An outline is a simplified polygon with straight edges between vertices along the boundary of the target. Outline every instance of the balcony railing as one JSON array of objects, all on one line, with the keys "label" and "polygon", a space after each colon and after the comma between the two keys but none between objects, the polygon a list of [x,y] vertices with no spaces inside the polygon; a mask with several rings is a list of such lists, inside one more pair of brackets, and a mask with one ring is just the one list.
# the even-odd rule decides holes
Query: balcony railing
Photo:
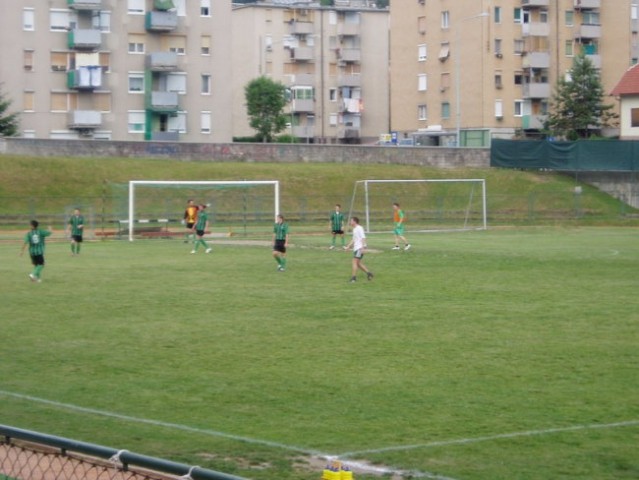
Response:
[{"label": "balcony railing", "polygon": [[341,139],[356,139],[360,137],[360,129],[357,127],[343,127],[338,129],[338,132],[337,137]]},{"label": "balcony railing", "polygon": [[291,49],[291,59],[297,61],[310,61],[314,59],[314,53],[312,47],[299,47]]},{"label": "balcony railing", "polygon": [[577,9],[599,9],[601,6],[601,0],[574,0],[574,8]]},{"label": "balcony railing", "polygon": [[67,0],[67,3],[70,9],[79,10],[98,10],[102,8],[102,0]]},{"label": "balcony railing", "polygon": [[287,82],[289,86],[314,86],[315,82],[315,74],[310,74],[303,73],[299,74],[289,75],[289,81]]},{"label": "balcony railing", "polygon": [[150,140],[155,141],[161,141],[174,142],[179,141],[179,132],[175,131],[155,131],[150,134]]},{"label": "balcony railing", "polygon": [[150,95],[147,96],[147,101],[146,108],[154,112],[164,112],[173,113],[179,111],[179,96],[177,92],[161,91],[152,91]]},{"label": "balcony railing", "polygon": [[313,33],[314,24],[311,22],[293,21],[289,24],[291,25],[290,30],[291,35],[308,35]]},{"label": "balcony railing", "polygon": [[68,113],[68,119],[67,124],[69,129],[94,129],[100,127],[102,124],[102,116],[100,111],[88,110],[73,110]]},{"label": "balcony railing", "polygon": [[337,32],[339,36],[356,36],[360,34],[360,25],[355,23],[340,23],[337,28]]},{"label": "balcony railing", "polygon": [[530,22],[522,25],[522,32],[523,36],[546,37],[550,35],[550,26],[548,23],[540,22]]},{"label": "balcony railing", "polygon": [[293,136],[300,138],[313,138],[314,136],[314,126],[310,125],[306,125],[304,126],[294,126],[293,129]]},{"label": "balcony railing", "polygon": [[338,59],[343,62],[361,62],[361,50],[358,48],[342,48],[337,50]]},{"label": "balcony railing", "polygon": [[544,7],[548,7],[549,5],[549,0],[522,0],[522,6],[529,7],[529,8]]},{"label": "balcony railing", "polygon": [[101,45],[101,31],[96,29],[73,29],[68,32],[68,46],[70,49],[93,50],[97,50]]},{"label": "balcony railing", "polygon": [[522,117],[522,128],[526,130],[540,130],[544,128],[544,123],[548,117],[545,115],[526,115]]},{"label": "balcony railing", "polygon": [[550,98],[551,94],[551,87],[549,83],[531,83],[523,85],[523,98],[527,99],[534,98]]},{"label": "balcony railing", "polygon": [[165,32],[177,29],[178,21],[177,11],[151,11],[146,13],[145,22],[145,27],[147,31],[158,32]]},{"label": "balcony railing", "polygon": [[601,25],[583,24],[577,28],[576,38],[590,38],[588,39],[597,38],[601,37]]},{"label": "balcony railing", "polygon": [[91,67],[80,67],[76,70],[72,70],[67,73],[67,88],[74,90],[94,90],[103,87],[103,81],[102,68],[99,66],[93,66]]},{"label": "balcony railing", "polygon": [[314,100],[310,99],[294,99],[291,103],[291,109],[293,112],[302,113],[307,112],[305,113],[310,113],[314,112]]},{"label": "balcony railing", "polygon": [[361,76],[358,74],[351,75],[338,75],[338,86],[342,86],[359,87],[361,86]]},{"label": "balcony railing", "polygon": [[174,52],[154,52],[147,55],[146,60],[146,68],[155,72],[159,72],[176,71],[178,68],[178,55]]},{"label": "balcony railing", "polygon": [[538,52],[534,51],[532,52],[526,52],[522,57],[522,66],[525,68],[550,68],[550,52]]}]

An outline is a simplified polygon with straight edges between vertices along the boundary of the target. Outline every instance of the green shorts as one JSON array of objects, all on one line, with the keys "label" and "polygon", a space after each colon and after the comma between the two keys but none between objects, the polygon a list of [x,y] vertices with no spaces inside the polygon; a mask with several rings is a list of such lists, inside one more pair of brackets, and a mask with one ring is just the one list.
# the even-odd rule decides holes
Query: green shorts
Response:
[{"label": "green shorts", "polygon": [[403,223],[399,223],[395,224],[394,234],[396,235],[403,236],[404,232],[404,227]]}]

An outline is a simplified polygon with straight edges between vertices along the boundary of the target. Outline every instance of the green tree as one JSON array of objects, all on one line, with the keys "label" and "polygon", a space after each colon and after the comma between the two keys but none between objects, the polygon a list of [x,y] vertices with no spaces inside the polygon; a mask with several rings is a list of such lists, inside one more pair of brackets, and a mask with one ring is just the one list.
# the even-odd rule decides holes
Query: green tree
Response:
[{"label": "green tree", "polygon": [[10,100],[6,98],[4,94],[0,91],[0,136],[14,136],[18,134],[19,121],[17,112],[11,113],[7,113],[11,104]]},{"label": "green tree", "polygon": [[555,93],[551,102],[550,113],[545,125],[546,129],[551,135],[573,140],[588,138],[596,131],[602,128],[613,126],[618,115],[612,111],[613,106],[604,104],[603,100],[604,90],[597,70],[592,63],[583,53],[574,58],[569,80],[561,77],[557,84]]},{"label": "green tree", "polygon": [[274,136],[286,128],[287,118],[282,111],[288,100],[288,92],[285,86],[262,75],[248,83],[245,88],[245,95],[247,111],[250,121],[250,126],[257,131],[257,136],[264,142],[271,142]]}]

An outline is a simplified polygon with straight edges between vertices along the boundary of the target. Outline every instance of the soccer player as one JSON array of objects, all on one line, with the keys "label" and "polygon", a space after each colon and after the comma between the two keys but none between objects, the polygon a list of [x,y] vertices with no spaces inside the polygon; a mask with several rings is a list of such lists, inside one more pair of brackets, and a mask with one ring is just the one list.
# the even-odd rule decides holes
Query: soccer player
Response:
[{"label": "soccer player", "polygon": [[208,228],[209,224],[208,215],[205,211],[207,205],[199,205],[197,215],[197,219],[195,224],[192,229],[196,234],[196,240],[191,254],[196,254],[200,244],[205,248],[205,253],[209,254],[212,250],[204,239],[205,232]]},{"label": "soccer player", "polygon": [[395,244],[392,250],[400,250],[399,244],[400,240],[404,242],[404,250],[409,250],[411,247],[404,235],[404,222],[405,216],[404,212],[400,207],[400,203],[393,203],[394,217],[394,226]]},{"label": "soccer player", "polygon": [[193,228],[197,220],[198,208],[197,204],[196,206],[193,199],[189,199],[184,213],[183,222],[185,224],[187,231],[185,235],[184,243],[188,243],[189,239],[192,234]]},{"label": "soccer player", "polygon": [[73,214],[70,218],[67,225],[66,233],[68,236],[69,232],[71,236],[71,256],[79,255],[82,241],[83,243],[83,236],[84,218],[81,214],[79,208],[76,208]]},{"label": "soccer player", "polygon": [[34,267],[33,271],[28,275],[32,282],[41,282],[41,273],[45,265],[44,253],[45,251],[45,238],[52,234],[52,228],[50,227],[46,230],[39,228],[39,222],[35,220],[30,221],[31,230],[25,235],[23,244],[20,253],[21,257],[28,246],[32,264]]},{"label": "soccer player", "polygon": [[352,238],[348,245],[343,248],[347,251],[351,246],[353,247],[352,270],[352,274],[350,279],[350,283],[356,282],[358,269],[366,273],[368,280],[372,280],[374,275],[362,262],[364,251],[367,247],[366,242],[366,236],[363,228],[359,223],[359,217],[352,217],[350,223],[352,230]]},{"label": "soccer player", "polygon": [[335,248],[336,238],[339,234],[341,238],[341,244],[343,248],[345,244],[344,232],[343,228],[344,222],[344,216],[341,212],[341,208],[340,204],[335,204],[335,211],[331,213],[330,218],[330,224],[332,235],[331,247],[330,245],[329,249],[333,250]]},{"label": "soccer player", "polygon": [[273,229],[273,256],[278,265],[277,270],[281,272],[285,271],[287,262],[286,255],[289,239],[289,228],[287,223],[285,223],[283,215],[278,214]]}]

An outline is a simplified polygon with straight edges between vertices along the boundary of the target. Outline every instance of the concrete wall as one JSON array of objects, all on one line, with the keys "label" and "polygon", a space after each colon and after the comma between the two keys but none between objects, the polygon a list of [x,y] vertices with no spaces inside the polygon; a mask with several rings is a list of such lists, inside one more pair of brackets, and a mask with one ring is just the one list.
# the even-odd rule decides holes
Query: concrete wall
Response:
[{"label": "concrete wall", "polygon": [[90,140],[64,140],[9,138],[0,138],[0,154],[70,157],[118,157],[141,158],[170,158],[185,161],[216,161],[294,163],[305,162],[311,163],[398,164],[425,166],[444,168],[489,168],[490,149],[423,147],[403,147],[296,144],[256,144],[242,143],[220,144],[98,141]]}]

